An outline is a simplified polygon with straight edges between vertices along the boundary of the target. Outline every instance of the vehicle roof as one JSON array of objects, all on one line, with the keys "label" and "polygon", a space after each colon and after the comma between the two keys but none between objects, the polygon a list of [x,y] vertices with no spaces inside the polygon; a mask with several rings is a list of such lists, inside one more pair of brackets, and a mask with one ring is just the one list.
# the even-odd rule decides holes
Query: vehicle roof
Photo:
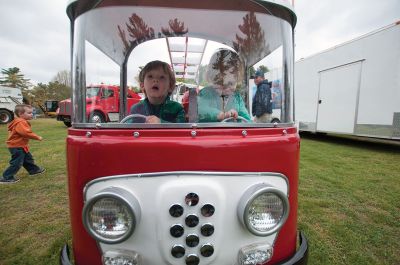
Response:
[{"label": "vehicle roof", "polygon": [[[238,5],[236,1],[226,0],[221,0],[217,1],[213,0],[184,1],[178,0],[171,0],[167,1],[163,0],[141,0],[143,1],[138,0],[136,5],[149,6],[170,7],[193,8],[223,10],[241,10],[247,8],[244,6]],[[116,6],[121,5],[132,5],[132,0],[119,0],[107,2],[103,0],[69,0],[66,12],[71,21],[73,21],[80,15],[90,10],[98,7],[114,5]],[[297,21],[297,18],[293,7],[288,0],[250,0],[247,2],[252,3],[256,2],[261,6],[265,8],[265,13],[269,13],[267,7],[270,9],[276,9],[274,13],[279,13],[281,17],[289,22],[294,29]],[[281,12],[277,12],[279,8]]]},{"label": "vehicle roof", "polygon": [[[67,13],[72,22],[80,15],[91,10],[98,9],[102,7],[121,6],[135,5],[139,7],[161,7],[191,8],[194,9],[224,11],[226,10],[233,11],[256,12],[262,14],[272,15],[286,21],[294,28],[296,21],[296,16],[288,0],[241,0],[237,1],[227,0],[184,0],[170,0],[168,1],[162,0],[70,0]],[[199,69],[208,40],[197,41],[190,41],[198,37],[187,34],[186,39],[182,38],[166,38],[171,66],[176,78],[187,80],[197,81]],[[129,55],[130,50],[124,53],[115,51],[114,43],[105,47],[113,47],[112,50],[102,50],[108,57],[121,66]],[[106,37],[88,40],[94,46],[100,49],[99,41],[103,42],[107,39],[108,35]],[[103,26],[96,23],[96,26],[105,32],[108,22],[105,20],[100,22],[107,24]],[[269,47],[272,51],[276,43]],[[97,33],[90,36],[99,36]],[[248,62],[251,64],[256,62]]]}]

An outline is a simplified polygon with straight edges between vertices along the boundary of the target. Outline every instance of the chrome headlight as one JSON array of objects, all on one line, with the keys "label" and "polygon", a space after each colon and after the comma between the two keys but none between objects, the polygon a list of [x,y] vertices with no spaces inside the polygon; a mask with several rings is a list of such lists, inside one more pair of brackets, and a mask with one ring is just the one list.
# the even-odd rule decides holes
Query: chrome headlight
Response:
[{"label": "chrome headlight", "polygon": [[114,187],[103,190],[88,200],[85,205],[83,211],[83,224],[90,235],[95,239],[104,243],[113,244],[121,242],[128,238],[133,232],[137,223],[140,219],[140,207],[136,198],[128,191],[121,188]]},{"label": "chrome headlight", "polygon": [[239,202],[238,213],[239,218],[244,226],[253,234],[257,236],[266,236],[276,232],[280,229],[288,217],[289,211],[289,205],[287,197],[283,192],[274,187],[263,184],[257,184],[250,187],[244,194]]}]

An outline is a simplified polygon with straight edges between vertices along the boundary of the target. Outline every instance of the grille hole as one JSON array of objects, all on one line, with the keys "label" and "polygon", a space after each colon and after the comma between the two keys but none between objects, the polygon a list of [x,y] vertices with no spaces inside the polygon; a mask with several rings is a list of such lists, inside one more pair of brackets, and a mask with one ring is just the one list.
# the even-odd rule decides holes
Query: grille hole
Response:
[{"label": "grille hole", "polygon": [[202,235],[207,237],[212,235],[214,232],[214,226],[210,224],[206,224],[202,225],[201,229],[201,233]]},{"label": "grille hole", "polygon": [[171,252],[172,256],[176,258],[180,258],[184,256],[185,254],[185,248],[183,246],[179,245],[175,245],[171,250]]},{"label": "grille hole", "polygon": [[186,257],[186,265],[198,265],[200,261],[197,255],[193,254],[192,254]]},{"label": "grille hole", "polygon": [[178,204],[177,204],[170,206],[169,212],[172,217],[179,217],[183,214],[184,210],[182,206]]},{"label": "grille hole", "polygon": [[194,206],[198,204],[199,200],[199,196],[195,193],[190,193],[186,195],[185,199],[185,203],[189,206]]},{"label": "grille hole", "polygon": [[188,215],[185,220],[185,224],[189,227],[193,227],[197,226],[197,225],[199,222],[199,218],[195,215]]},{"label": "grille hole", "polygon": [[205,257],[209,257],[213,255],[214,251],[214,249],[212,245],[210,244],[206,244],[202,246],[200,250],[201,255]]},{"label": "grille hole", "polygon": [[201,209],[201,214],[205,217],[209,217],[213,215],[215,211],[215,209],[213,205],[209,204],[205,204]]},{"label": "grille hole", "polygon": [[176,224],[178,225],[173,225],[170,229],[170,233],[173,237],[177,238],[181,237],[184,233],[184,229],[182,225]]},{"label": "grille hole", "polygon": [[197,235],[193,234],[186,236],[186,242],[187,246],[192,247],[196,247],[199,243],[199,237]]}]

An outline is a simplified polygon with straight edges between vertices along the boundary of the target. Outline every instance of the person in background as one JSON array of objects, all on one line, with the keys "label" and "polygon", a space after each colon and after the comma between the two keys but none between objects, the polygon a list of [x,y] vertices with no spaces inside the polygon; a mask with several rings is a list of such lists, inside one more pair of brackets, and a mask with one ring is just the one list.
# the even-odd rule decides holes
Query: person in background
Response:
[{"label": "person in background", "polygon": [[36,117],[37,113],[37,111],[35,107],[32,107],[32,111],[33,119],[34,119],[38,118]]},{"label": "person in background", "polygon": [[10,166],[3,172],[2,179],[0,179],[0,184],[8,184],[15,183],[20,180],[15,176],[22,166],[27,170],[30,176],[38,175],[46,171],[45,169],[36,165],[32,155],[29,150],[28,142],[31,139],[42,141],[42,137],[32,132],[29,120],[31,120],[33,116],[32,106],[24,104],[16,105],[14,113],[15,113],[16,117],[8,126],[8,131],[9,135],[6,143],[11,155]]},{"label": "person in background", "polygon": [[264,80],[264,74],[261,70],[257,70],[255,74],[254,81],[257,86],[257,88],[252,104],[252,113],[254,117],[255,115],[254,121],[258,123],[267,123],[271,121],[272,111],[272,102],[271,89],[268,80]]},{"label": "person in background", "polygon": [[243,65],[237,53],[227,49],[219,49],[212,55],[207,71],[207,81],[212,84],[200,90],[198,97],[198,116],[199,122],[217,122],[228,118],[237,119],[239,116],[250,122],[251,118],[245,106],[245,104],[240,94],[237,90],[238,81],[243,73]]},{"label": "person in background", "polygon": [[164,123],[168,122],[173,123],[185,123],[185,113],[182,105],[177,102],[170,100],[169,96],[170,96],[175,87],[176,79],[169,65],[164,62],[155,60],[148,63],[145,66],[141,71],[139,75],[140,86],[146,97],[145,99],[132,106],[130,113],[133,114],[140,114],[146,116],[145,123]]}]

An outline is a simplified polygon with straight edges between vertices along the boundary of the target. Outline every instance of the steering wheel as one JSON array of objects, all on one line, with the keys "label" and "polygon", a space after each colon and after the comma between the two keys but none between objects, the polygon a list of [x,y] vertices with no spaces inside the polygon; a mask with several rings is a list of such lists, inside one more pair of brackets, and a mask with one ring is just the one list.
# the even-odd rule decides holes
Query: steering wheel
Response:
[{"label": "steering wheel", "polygon": [[239,120],[245,122],[243,123],[248,123],[249,121],[243,117],[241,116],[239,116],[235,119],[234,117],[230,117],[226,118],[221,121],[223,123],[225,123],[232,120],[236,120],[237,123],[238,121]]},{"label": "steering wheel", "polygon": [[[121,123],[145,123],[147,118],[147,116],[140,114],[131,114],[123,118],[120,122]],[[131,122],[127,122],[131,119],[133,120]]]}]

